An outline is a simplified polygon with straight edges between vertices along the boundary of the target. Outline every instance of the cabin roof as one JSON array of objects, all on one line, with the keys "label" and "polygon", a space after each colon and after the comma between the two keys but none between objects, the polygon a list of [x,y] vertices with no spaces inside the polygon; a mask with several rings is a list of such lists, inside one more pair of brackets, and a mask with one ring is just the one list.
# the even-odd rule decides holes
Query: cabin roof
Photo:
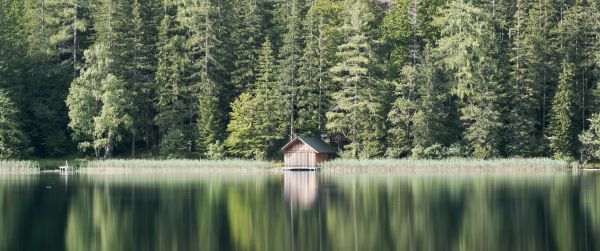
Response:
[{"label": "cabin roof", "polygon": [[290,146],[297,141],[300,141],[307,145],[311,148],[317,153],[336,153],[337,149],[323,141],[321,138],[315,137],[296,137],[284,146],[282,147],[281,151],[284,151]]}]

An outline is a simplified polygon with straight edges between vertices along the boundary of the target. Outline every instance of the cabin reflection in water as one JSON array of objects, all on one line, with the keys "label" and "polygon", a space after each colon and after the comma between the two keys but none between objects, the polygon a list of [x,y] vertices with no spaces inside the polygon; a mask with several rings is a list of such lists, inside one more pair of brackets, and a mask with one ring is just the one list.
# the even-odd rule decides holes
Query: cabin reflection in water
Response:
[{"label": "cabin reflection in water", "polygon": [[317,174],[313,172],[286,172],[284,175],[284,197],[287,203],[289,203],[291,207],[303,209],[310,209],[314,205],[317,200],[318,196],[318,181]]}]

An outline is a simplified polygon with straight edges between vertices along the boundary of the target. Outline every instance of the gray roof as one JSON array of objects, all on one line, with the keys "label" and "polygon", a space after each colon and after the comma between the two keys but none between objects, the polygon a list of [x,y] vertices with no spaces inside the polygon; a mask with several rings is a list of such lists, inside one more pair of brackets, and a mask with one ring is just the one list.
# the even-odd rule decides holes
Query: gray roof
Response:
[{"label": "gray roof", "polygon": [[315,137],[297,137],[291,141],[284,146],[281,150],[283,151],[289,147],[291,145],[298,140],[302,141],[302,142],[310,147],[317,153],[336,153],[337,149],[323,141],[321,138]]}]

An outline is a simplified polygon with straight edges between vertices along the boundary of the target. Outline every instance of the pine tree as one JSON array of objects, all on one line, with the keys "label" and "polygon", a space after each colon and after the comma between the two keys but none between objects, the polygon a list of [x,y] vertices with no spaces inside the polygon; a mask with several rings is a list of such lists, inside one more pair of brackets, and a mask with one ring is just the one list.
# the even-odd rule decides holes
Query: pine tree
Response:
[{"label": "pine tree", "polygon": [[186,49],[188,58],[191,62],[191,70],[187,80],[194,83],[193,88],[193,92],[197,99],[197,136],[196,141],[198,150],[202,153],[206,152],[206,147],[210,144],[220,139],[222,135],[220,98],[223,87],[217,76],[216,71],[223,66],[219,61],[218,45],[220,42],[217,36],[220,28],[214,20],[215,6],[208,0],[190,0],[182,2],[178,9],[178,20],[186,30]]},{"label": "pine tree", "polygon": [[225,142],[225,144],[233,155],[249,158],[262,159],[268,156],[271,151],[278,141],[284,138],[285,126],[284,122],[286,119],[282,88],[275,79],[275,68],[271,42],[267,39],[261,49],[259,60],[257,83],[252,91],[241,94],[232,104],[231,120],[227,129],[231,133]]},{"label": "pine tree", "polygon": [[342,9],[341,3],[332,2],[329,0],[316,0],[311,4],[304,21],[304,42],[306,45],[303,51],[300,61],[296,103],[297,108],[296,129],[297,133],[301,135],[319,136],[325,132],[326,114],[331,104],[331,93],[334,89],[335,84],[332,80],[332,75],[329,69],[334,66],[337,60],[335,55],[341,34],[338,28],[340,20],[339,13]]},{"label": "pine tree", "polygon": [[157,96],[154,102],[155,108],[157,112],[154,121],[159,130],[160,147],[161,155],[173,157],[182,157],[189,154],[187,145],[192,141],[190,128],[185,125],[192,119],[189,107],[194,105],[190,97],[189,85],[184,80],[184,72],[187,67],[187,61],[182,53],[184,38],[181,36],[178,24],[171,15],[165,13],[159,29],[158,56],[157,71],[155,77]]},{"label": "pine tree", "polygon": [[339,64],[330,69],[341,89],[333,94],[333,105],[327,115],[328,120],[327,129],[344,137],[350,143],[345,147],[353,157],[368,158],[381,155],[383,151],[382,138],[384,134],[384,124],[382,100],[382,85],[372,74],[372,65],[376,63],[368,38],[365,34],[365,30],[369,28],[364,16],[367,11],[366,5],[360,1],[355,1],[350,8],[345,22],[342,28],[346,37],[344,44],[338,47]]},{"label": "pine tree", "polygon": [[134,103],[133,118],[133,124],[131,132],[131,156],[135,156],[137,136],[141,136],[147,144],[151,144],[154,139],[153,133],[154,133],[152,120],[155,113],[152,102],[155,94],[154,84],[152,83],[156,69],[155,47],[157,36],[157,26],[156,19],[152,17],[158,9],[154,0],[149,1],[143,6],[139,0],[133,0],[132,11],[132,26],[131,35],[133,36],[130,69],[131,73],[131,86],[133,94]]},{"label": "pine tree", "polygon": [[402,157],[407,155],[413,146],[413,127],[413,117],[417,109],[417,94],[416,92],[417,70],[415,66],[404,66],[401,74],[402,78],[400,82],[395,84],[395,99],[391,109],[388,115],[388,120],[390,124],[390,128],[388,131],[388,149],[386,153],[389,157]]},{"label": "pine tree", "polygon": [[502,74],[499,68],[497,42],[492,25],[492,16],[469,3],[459,1],[450,3],[447,8],[441,11],[441,15],[433,21],[441,32],[441,37],[438,41],[438,53],[443,56],[444,63],[452,73],[455,79],[452,90],[462,101],[461,114],[461,120],[466,124],[465,138],[473,149],[473,156],[483,158],[490,158],[500,156],[500,134],[503,128],[499,105],[502,92],[500,82]]},{"label": "pine tree", "polygon": [[255,70],[258,60],[258,55],[260,47],[261,31],[261,17],[259,11],[258,0],[236,0],[233,6],[233,10],[234,22],[231,37],[235,45],[233,54],[234,60],[234,69],[232,73],[231,80],[237,93],[243,92],[250,88],[250,84],[255,82],[256,76]]},{"label": "pine tree", "polygon": [[456,113],[456,103],[450,94],[450,86],[445,82],[448,82],[447,75],[443,70],[442,63],[435,54],[435,50],[430,47],[426,47],[423,53],[423,60],[416,72],[417,92],[420,98],[417,100],[416,111],[412,118],[413,128],[413,143],[414,147],[426,148],[438,144],[444,146],[460,142],[461,138],[456,136],[460,134],[460,122]]},{"label": "pine tree", "polygon": [[283,37],[283,44],[279,52],[280,64],[279,62],[280,70],[279,81],[283,83],[286,89],[285,90],[287,111],[289,119],[288,123],[289,129],[289,135],[290,139],[296,135],[296,116],[297,114],[296,107],[298,96],[297,90],[299,83],[299,70],[302,47],[302,15],[301,17],[302,5],[301,0],[291,0],[281,6],[287,10],[286,23],[286,31]]},{"label": "pine tree", "polygon": [[[84,44],[87,37],[87,33],[90,22],[89,11],[90,13],[90,3],[82,0],[51,0],[45,1],[48,7],[48,11],[51,12],[51,17],[48,25],[56,31],[48,37],[51,46],[53,46],[60,58],[64,58],[71,61],[73,74],[76,75],[81,64],[82,50]],[[63,55],[69,55],[65,57]]]},{"label": "pine tree", "polygon": [[513,41],[511,50],[513,56],[510,60],[512,65],[509,93],[510,103],[511,108],[508,114],[508,154],[512,156],[517,156],[526,157],[534,155],[538,145],[533,142],[539,142],[540,137],[538,115],[540,112],[538,110],[542,89],[540,83],[543,65],[542,51],[540,47],[544,45],[541,34],[537,33],[537,26],[532,29],[527,26],[529,21],[528,14],[529,7],[523,0],[517,0],[517,10],[515,14],[515,24],[511,31]]},{"label": "pine tree", "polygon": [[574,104],[575,100],[574,83],[574,65],[565,59],[562,63],[562,71],[559,78],[558,87],[557,91],[552,101],[552,108],[550,114],[550,119],[548,131],[548,137],[550,141],[550,147],[553,153],[554,158],[559,159],[572,159],[574,151],[575,131],[574,122],[575,112],[575,108]]},{"label": "pine tree", "polygon": [[567,59],[574,67],[573,71],[575,75],[573,80],[576,86],[574,90],[577,97],[574,101],[576,120],[575,118],[574,130],[581,132],[586,128],[586,123],[589,110],[589,90],[592,85],[592,72],[594,63],[594,59],[590,57],[589,51],[593,48],[593,44],[597,38],[593,33],[594,25],[593,19],[594,15],[592,9],[588,1],[575,1],[572,5],[563,10],[561,14],[561,18],[554,31],[558,45],[557,52],[563,59]]},{"label": "pine tree", "polygon": [[[540,89],[538,99],[540,109],[538,117],[542,135],[546,133],[548,121],[547,117],[551,102],[551,94],[554,92],[556,80],[555,54],[555,48],[550,30],[555,26],[556,9],[552,6],[552,0],[542,0],[531,4],[528,15],[527,21],[524,26],[527,31],[522,36],[523,46],[519,47],[522,49],[521,57],[522,61],[527,63],[526,68],[522,67],[530,77],[536,77],[535,81]],[[541,153],[547,152],[548,147],[548,143],[543,136],[537,150]],[[539,58],[540,62],[536,62]],[[530,50],[527,50],[528,46]]]},{"label": "pine tree", "polygon": [[25,153],[25,150],[29,143],[25,134],[22,130],[20,122],[19,123],[18,109],[6,91],[0,89],[0,159],[15,159],[23,157]]}]

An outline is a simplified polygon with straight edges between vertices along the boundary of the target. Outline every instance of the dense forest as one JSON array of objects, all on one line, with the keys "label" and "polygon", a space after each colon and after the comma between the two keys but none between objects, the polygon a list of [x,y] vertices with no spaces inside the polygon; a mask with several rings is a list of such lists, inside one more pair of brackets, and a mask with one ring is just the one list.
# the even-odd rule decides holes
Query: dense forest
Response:
[{"label": "dense forest", "polygon": [[339,155],[359,158],[392,157],[439,158],[457,156],[483,158],[551,156],[562,159],[588,159],[600,155],[600,3],[595,0],[387,0],[0,0],[0,158],[19,158],[60,156],[76,153],[99,157],[124,156],[142,157],[146,156],[219,158],[223,156],[263,159],[276,158],[280,147],[294,135],[320,136],[343,150]]}]

